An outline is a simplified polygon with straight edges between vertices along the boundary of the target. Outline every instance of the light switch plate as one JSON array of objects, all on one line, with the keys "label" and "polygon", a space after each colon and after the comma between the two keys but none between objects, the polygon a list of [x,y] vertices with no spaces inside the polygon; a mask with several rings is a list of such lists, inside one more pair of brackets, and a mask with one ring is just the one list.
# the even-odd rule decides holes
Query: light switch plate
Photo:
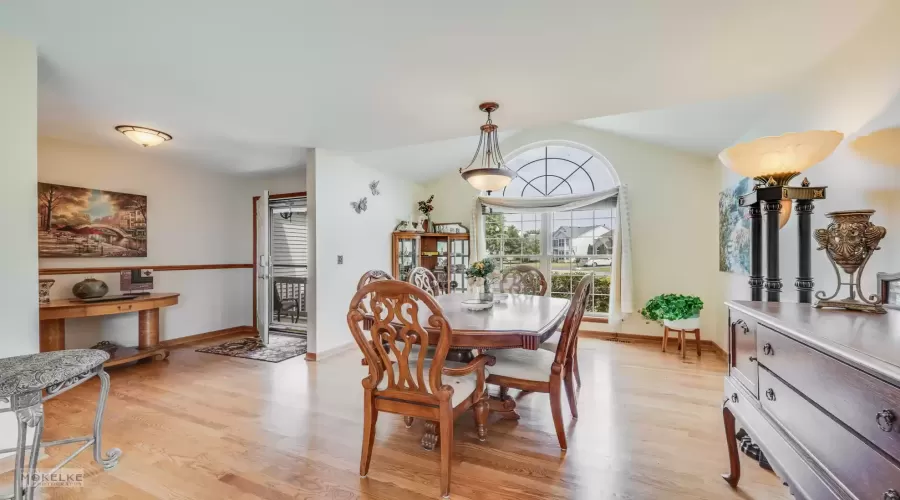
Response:
[{"label": "light switch plate", "polygon": [[338,255],[337,258],[337,263],[338,265],[342,265],[343,263],[343,257],[342,255]]}]

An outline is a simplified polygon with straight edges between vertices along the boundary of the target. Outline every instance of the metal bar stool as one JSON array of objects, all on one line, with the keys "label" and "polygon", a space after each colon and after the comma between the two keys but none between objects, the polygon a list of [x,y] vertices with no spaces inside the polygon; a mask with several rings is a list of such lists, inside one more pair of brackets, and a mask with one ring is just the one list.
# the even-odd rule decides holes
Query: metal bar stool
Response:
[{"label": "metal bar stool", "polygon": [[[15,452],[15,473],[13,494],[0,499],[32,500],[37,483],[33,480],[41,448],[76,443],[85,443],[50,471],[53,474],[89,447],[93,446],[94,460],[106,469],[114,468],[121,455],[121,450],[113,448],[104,456],[101,451],[102,419],[110,384],[110,377],[103,369],[103,363],[109,359],[109,354],[103,351],[88,349],[78,349],[48,352],[0,359],[0,401],[11,404],[9,408],[0,409],[0,413],[14,412],[17,418],[17,447],[7,449],[0,449],[0,453]],[[41,441],[44,428],[44,418],[43,403],[85,382],[96,375],[101,379],[101,389],[94,421],[92,435],[45,442]],[[35,428],[32,444],[28,445],[26,436],[29,428]],[[30,459],[26,470],[25,455],[30,448]]]}]

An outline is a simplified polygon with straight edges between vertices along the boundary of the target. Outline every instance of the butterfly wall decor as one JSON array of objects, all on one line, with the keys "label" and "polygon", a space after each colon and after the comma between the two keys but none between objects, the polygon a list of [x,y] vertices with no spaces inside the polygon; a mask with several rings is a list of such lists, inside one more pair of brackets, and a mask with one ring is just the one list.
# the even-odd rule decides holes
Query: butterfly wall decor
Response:
[{"label": "butterfly wall decor", "polygon": [[380,182],[381,181],[372,181],[369,185],[372,195],[380,195],[380,191],[378,190],[378,186]]},{"label": "butterfly wall decor", "polygon": [[357,214],[361,214],[363,212],[367,210],[367,197],[363,197],[357,202],[351,202],[352,207]]}]

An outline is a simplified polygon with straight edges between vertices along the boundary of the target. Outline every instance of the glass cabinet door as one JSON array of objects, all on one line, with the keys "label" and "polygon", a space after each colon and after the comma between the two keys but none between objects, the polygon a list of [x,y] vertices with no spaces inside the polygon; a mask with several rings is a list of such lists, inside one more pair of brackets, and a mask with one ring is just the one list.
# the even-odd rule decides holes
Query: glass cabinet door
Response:
[{"label": "glass cabinet door", "polygon": [[466,288],[466,278],[465,273],[469,265],[469,239],[450,239],[450,248],[448,257],[450,265],[449,287],[451,292],[454,291],[464,292]]},{"label": "glass cabinet door", "polygon": [[396,278],[402,281],[407,281],[410,273],[414,268],[418,266],[419,256],[418,240],[415,236],[407,238],[398,238],[398,251],[397,253],[399,276]]}]

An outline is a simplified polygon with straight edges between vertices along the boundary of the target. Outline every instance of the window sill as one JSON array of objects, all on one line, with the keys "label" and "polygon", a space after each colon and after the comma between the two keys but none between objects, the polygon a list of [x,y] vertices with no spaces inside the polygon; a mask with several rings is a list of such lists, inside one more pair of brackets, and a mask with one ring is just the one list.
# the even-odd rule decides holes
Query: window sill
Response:
[{"label": "window sill", "polygon": [[582,322],[608,324],[609,320],[608,317],[592,316],[588,316],[586,315],[582,317]]}]

